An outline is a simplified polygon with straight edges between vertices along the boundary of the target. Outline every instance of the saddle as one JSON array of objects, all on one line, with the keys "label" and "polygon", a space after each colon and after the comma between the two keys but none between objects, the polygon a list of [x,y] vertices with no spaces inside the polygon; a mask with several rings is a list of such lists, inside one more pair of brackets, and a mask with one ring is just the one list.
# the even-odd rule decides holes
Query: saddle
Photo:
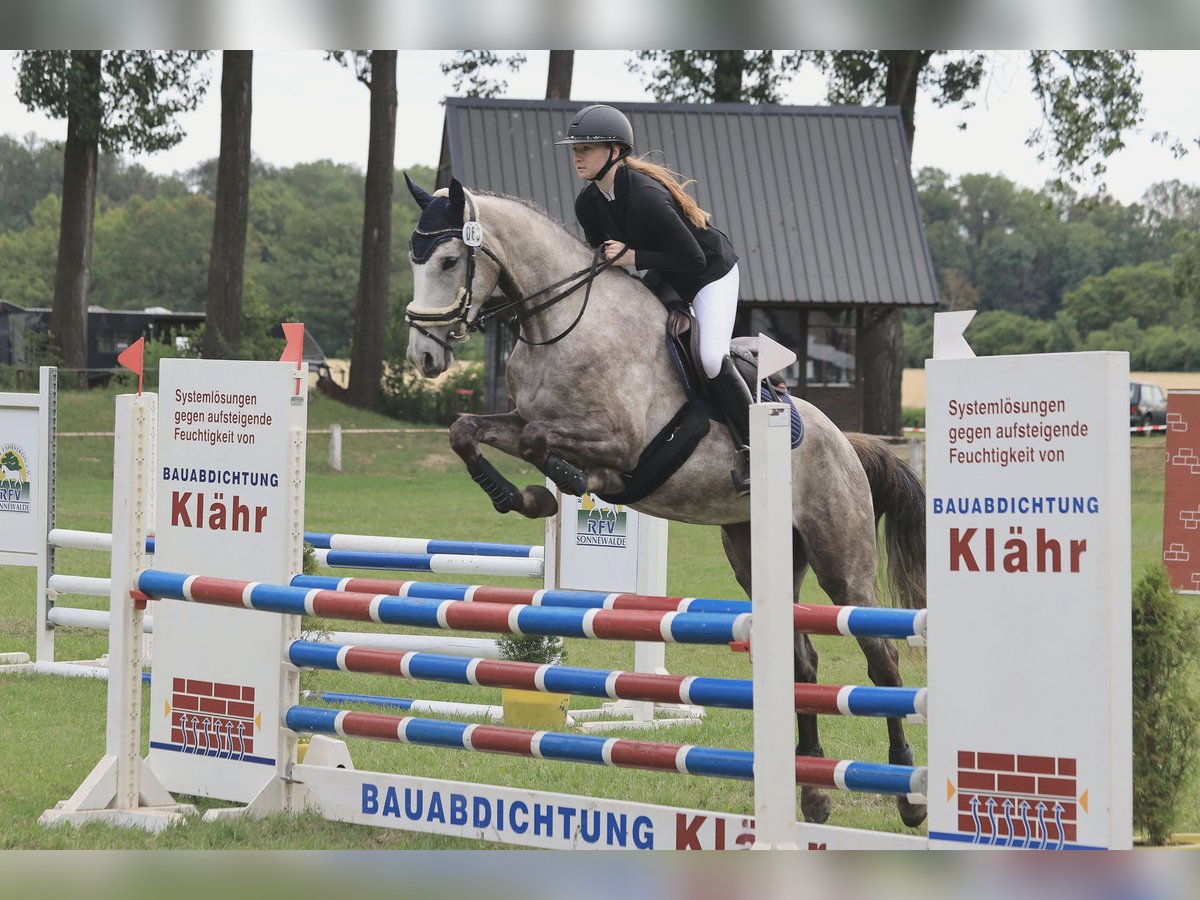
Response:
[{"label": "saddle", "polygon": [[[616,504],[633,504],[646,497],[669,479],[686,461],[710,429],[712,421],[723,422],[723,416],[709,389],[709,381],[699,361],[698,341],[699,329],[689,307],[681,302],[669,303],[666,338],[671,357],[687,398],[682,406],[667,424],[645,447],[634,470],[621,475],[625,488],[618,493],[599,495],[602,500]],[[753,396],[757,380],[757,337],[740,337],[731,342],[730,355]],[[759,389],[759,400],[779,403],[787,392],[786,384],[767,381]],[[791,447],[798,447],[803,438],[803,423],[794,405],[791,412]]]},{"label": "saddle", "polygon": [[[674,351],[675,361],[688,396],[696,395],[715,405],[709,390],[709,380],[700,361],[699,342],[699,328],[689,306],[681,303],[668,305],[667,338]],[[729,355],[753,396],[757,379],[758,337],[744,336],[731,339]],[[788,392],[785,380],[768,380],[758,398],[767,402],[780,402]]]}]

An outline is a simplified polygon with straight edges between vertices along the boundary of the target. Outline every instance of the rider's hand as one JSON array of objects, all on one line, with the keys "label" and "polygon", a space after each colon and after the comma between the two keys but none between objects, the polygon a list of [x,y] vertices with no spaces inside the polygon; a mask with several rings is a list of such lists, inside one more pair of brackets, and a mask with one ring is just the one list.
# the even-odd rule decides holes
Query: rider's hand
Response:
[{"label": "rider's hand", "polygon": [[635,251],[631,249],[625,249],[623,253],[621,251],[624,245],[618,241],[608,240],[604,242],[604,254],[606,259],[613,260],[615,265],[626,266],[635,266]]}]

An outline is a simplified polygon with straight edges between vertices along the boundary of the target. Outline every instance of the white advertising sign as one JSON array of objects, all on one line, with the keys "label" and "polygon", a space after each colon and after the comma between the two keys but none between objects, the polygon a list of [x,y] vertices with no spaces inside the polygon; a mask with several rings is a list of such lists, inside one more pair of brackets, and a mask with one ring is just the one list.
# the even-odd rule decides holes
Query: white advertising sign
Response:
[{"label": "white advertising sign", "polygon": [[947,773],[943,783],[929,785],[929,834],[933,846],[994,846],[1033,849],[1064,847],[1123,848],[1131,844],[1130,529],[1129,443],[1127,426],[1128,356],[1121,352],[928,360],[926,367],[929,651],[929,749],[929,771]]},{"label": "white advertising sign", "polygon": [[[562,589],[633,593],[662,593],[666,587],[649,587],[639,583],[639,564],[645,569],[648,555],[665,551],[665,523],[650,516],[645,516],[626,506],[607,503],[591,494],[580,497],[559,493],[557,579],[557,587]],[[661,542],[663,549],[656,543],[648,545],[643,539],[645,529],[662,529],[652,537]]]},{"label": "white advertising sign", "polygon": [[[166,359],[161,363],[158,430],[157,503],[154,566],[158,570],[287,584],[295,573],[303,530],[301,494],[293,481],[297,454],[302,475],[307,391],[295,392],[294,363]],[[166,600],[154,604],[155,642],[152,683],[150,764],[169,791],[246,802],[274,776],[278,749],[281,667],[278,660],[289,618],[266,612],[216,607]]]},{"label": "white advertising sign", "polygon": [[39,557],[46,549],[47,516],[46,503],[48,480],[53,476],[48,464],[50,448],[46,446],[49,432],[48,413],[46,406],[45,384],[41,394],[0,393],[0,420],[4,424],[0,434],[0,549],[0,564],[36,566]]}]

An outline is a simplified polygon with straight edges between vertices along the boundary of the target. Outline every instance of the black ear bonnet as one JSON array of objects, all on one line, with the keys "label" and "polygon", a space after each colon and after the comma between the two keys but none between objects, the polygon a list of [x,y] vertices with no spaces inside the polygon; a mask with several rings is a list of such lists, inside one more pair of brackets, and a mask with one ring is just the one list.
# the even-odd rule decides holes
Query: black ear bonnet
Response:
[{"label": "black ear bonnet", "polygon": [[425,263],[440,244],[462,233],[461,210],[458,215],[459,221],[455,223],[450,198],[442,196],[433,198],[424,208],[417,225],[410,238],[410,252],[414,262],[420,264]]}]

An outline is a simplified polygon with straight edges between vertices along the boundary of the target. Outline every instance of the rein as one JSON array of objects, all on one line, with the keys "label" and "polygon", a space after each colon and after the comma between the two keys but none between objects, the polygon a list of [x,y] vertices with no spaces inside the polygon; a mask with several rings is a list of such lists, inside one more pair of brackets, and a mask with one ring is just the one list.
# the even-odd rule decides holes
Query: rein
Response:
[{"label": "rein", "polygon": [[[450,342],[465,341],[473,331],[481,331],[488,321],[515,310],[518,322],[523,323],[566,298],[582,287],[586,288],[580,311],[570,325],[561,333],[544,341],[531,341],[521,335],[519,324],[516,339],[530,346],[548,346],[561,340],[571,333],[580,322],[588,305],[592,283],[599,274],[613,266],[620,253],[610,259],[602,259],[603,248],[596,248],[590,265],[528,295],[483,310],[473,319],[469,319],[473,298],[473,285],[476,263],[476,249],[481,250],[497,264],[501,278],[506,270],[496,254],[483,244],[483,228],[475,218],[475,205],[468,191],[464,193],[470,217],[461,229],[449,228],[423,234],[429,237],[444,235],[462,240],[468,249],[466,282],[448,306],[432,310],[413,310],[410,304],[405,313],[406,323],[450,352],[454,351]],[[518,308],[531,300],[564,286],[571,285],[525,312]],[[449,326],[446,341],[431,333],[428,328]]]},{"label": "rein", "polygon": [[575,284],[526,311],[517,311],[516,318],[522,323],[532,318],[538,313],[554,305],[569,296],[581,287],[586,287],[582,305],[578,314],[569,326],[555,337],[542,341],[531,341],[522,336],[519,327],[516,336],[519,341],[530,346],[547,346],[555,343],[569,335],[582,319],[588,305],[592,283],[600,273],[612,267],[620,252],[613,259],[600,261],[604,248],[599,247],[594,251],[592,261],[589,267],[579,270],[552,284],[517,300],[512,300],[482,311],[467,327],[468,332],[482,329],[488,320],[502,315],[534,298],[574,281]]}]

